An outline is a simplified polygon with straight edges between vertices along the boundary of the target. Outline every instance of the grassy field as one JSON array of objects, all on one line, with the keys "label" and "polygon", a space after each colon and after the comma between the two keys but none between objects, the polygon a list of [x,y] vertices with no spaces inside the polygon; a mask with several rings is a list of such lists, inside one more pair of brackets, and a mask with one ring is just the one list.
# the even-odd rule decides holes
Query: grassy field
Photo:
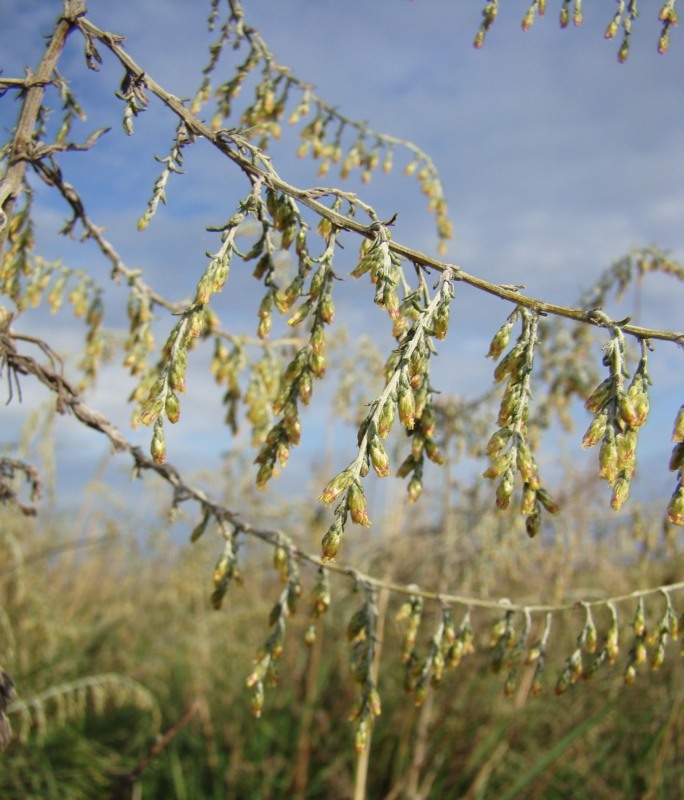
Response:
[{"label": "grassy field", "polygon": [[[214,552],[211,537],[193,546],[170,539],[163,524],[143,532],[120,513],[88,517],[75,537],[73,519],[29,522],[6,510],[0,527],[0,633],[2,665],[15,682],[17,693],[8,711],[15,737],[1,758],[0,797],[7,800],[105,798],[249,799],[254,798],[353,798],[357,761],[349,715],[355,704],[345,629],[360,600],[348,579],[332,576],[330,610],[320,619],[314,644],[304,644],[316,571],[302,567],[303,594],[298,613],[289,620],[277,687],[268,688],[261,719],[252,717],[246,680],[255,655],[267,637],[269,612],[282,588],[267,549],[250,548],[243,562],[244,583],[230,588],[222,610],[212,611],[209,602]],[[556,698],[556,680],[583,626],[581,611],[554,615],[542,694],[532,694],[534,666],[520,666],[517,681],[504,693],[506,670],[493,676],[490,631],[502,614],[473,610],[474,651],[418,706],[406,691],[401,655],[406,624],[396,619],[403,598],[380,592],[378,607],[383,627],[378,685],[384,707],[372,733],[366,778],[368,798],[655,798],[684,797],[684,674],[679,641],[668,642],[664,664],[657,673],[640,666],[636,686],[624,686],[623,673],[630,646],[635,601],[619,604],[621,655],[615,667],[601,668],[591,683],[578,682]],[[419,518],[387,525],[362,545],[350,543],[344,557],[375,575],[482,596],[559,600],[582,592],[606,597],[677,580],[684,563],[675,540],[631,517],[604,538],[589,537],[581,517],[559,523],[558,544],[528,546],[507,520],[485,511],[471,519],[462,507],[429,529]],[[415,652],[425,652],[439,618],[439,605],[426,605]],[[662,610],[662,598],[653,595],[646,603],[647,625],[652,626]],[[609,618],[597,611],[596,626],[602,637]],[[541,619],[534,616],[529,642],[539,637]],[[311,550],[320,535],[311,521]],[[681,614],[681,591],[671,599]],[[464,609],[453,609],[457,623]]]}]

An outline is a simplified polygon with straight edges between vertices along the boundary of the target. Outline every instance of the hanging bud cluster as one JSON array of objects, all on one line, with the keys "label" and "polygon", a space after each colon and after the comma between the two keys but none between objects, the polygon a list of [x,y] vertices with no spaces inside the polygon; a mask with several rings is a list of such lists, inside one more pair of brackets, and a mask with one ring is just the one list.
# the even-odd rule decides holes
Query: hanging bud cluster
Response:
[{"label": "hanging bud cluster", "polygon": [[100,288],[86,272],[65,267],[60,261],[49,262],[32,253],[34,243],[31,219],[28,215],[29,203],[26,207],[13,215],[9,228],[8,239],[8,252],[2,260],[0,271],[0,291],[11,297],[20,312],[28,308],[38,308],[44,295],[52,314],[59,311],[66,296],[76,319],[82,319],[86,324],[85,347],[78,364],[83,377],[79,389],[95,380],[105,348],[103,329],[104,308]]},{"label": "hanging bud cluster", "polygon": [[406,174],[416,174],[422,190],[428,200],[428,210],[436,216],[440,253],[445,252],[445,242],[453,236],[442,185],[433,162],[420,148],[368,128],[365,122],[352,120],[313,94],[311,85],[296,78],[290,69],[278,64],[256,30],[246,25],[241,15],[229,19],[218,42],[210,48],[210,62],[205,68],[203,82],[189,108],[196,116],[212,95],[210,75],[215,69],[224,46],[230,40],[236,48],[241,41],[248,47],[248,54],[231,78],[220,85],[215,92],[217,107],[211,122],[211,129],[219,133],[231,116],[233,103],[240,93],[248,76],[260,64],[263,70],[254,90],[254,97],[241,114],[241,137],[257,140],[258,149],[265,152],[271,139],[279,139],[281,135],[281,122],[288,106],[293,107],[287,120],[291,126],[305,121],[300,131],[301,142],[297,152],[300,158],[309,155],[320,160],[319,175],[324,177],[333,165],[339,165],[340,176],[344,179],[355,170],[360,170],[362,182],[368,183],[379,166],[385,174],[392,170],[395,147],[398,143],[406,147],[414,157],[406,169]]},{"label": "hanging bud cluster", "polygon": [[[222,230],[222,245],[218,253],[213,256],[197,285],[195,299],[181,315],[166,341],[159,364],[144,376],[132,397],[138,401],[147,392],[137,419],[145,425],[154,425],[151,447],[151,454],[155,463],[164,463],[166,456],[166,447],[163,426],[164,418],[174,425],[180,418],[179,394],[184,392],[188,352],[195,344],[200,335],[210,335],[217,327],[216,317],[207,305],[213,293],[221,291],[227,278],[238,224],[244,219],[244,214],[240,213],[233,217]],[[135,312],[139,307],[133,306]]]},{"label": "hanging bud cluster", "polygon": [[[334,321],[334,304],[332,298],[332,289],[334,277],[332,266],[336,237],[336,233],[332,230],[328,237],[325,250],[309,282],[308,298],[291,314],[288,324],[297,326],[309,318],[311,326],[308,343],[298,350],[283,372],[272,407],[273,414],[281,415],[281,419],[270,428],[255,462],[260,465],[256,480],[258,488],[263,488],[273,475],[277,464],[284,467],[289,457],[291,447],[299,444],[301,433],[301,423],[299,413],[299,404],[308,405],[312,395],[313,380],[323,378],[327,367],[325,327]],[[277,289],[274,296],[276,305],[281,314],[289,311],[303,292],[304,282],[313,263],[308,256],[305,239],[297,235],[297,246],[300,257],[300,271],[289,287],[284,290]]]},{"label": "hanging bud cluster", "polygon": [[492,670],[496,675],[506,669],[507,675],[504,685],[504,692],[508,697],[513,694],[517,685],[519,670],[529,634],[531,623],[530,613],[525,610],[523,627],[519,633],[516,631],[514,623],[515,612],[510,609],[505,612],[504,617],[496,622],[490,633],[490,642],[492,661]]},{"label": "hanging bud cluster", "polygon": [[434,348],[431,338],[442,338],[446,333],[449,305],[454,295],[452,281],[446,275],[436,295],[426,308],[417,307],[416,318],[411,327],[402,334],[399,348],[395,350],[386,367],[387,383],[382,393],[371,405],[371,410],[359,428],[357,458],[345,470],[334,477],[324,489],[319,499],[329,506],[345,495],[335,510],[335,519],[323,539],[323,560],[332,560],[338,554],[348,516],[357,524],[370,525],[363,488],[360,479],[366,476],[372,466],[379,478],[390,474],[389,458],[383,443],[397,417],[412,440],[411,453],[396,472],[399,477],[411,477],[408,486],[409,502],[415,502],[421,494],[425,455],[434,462],[441,464],[443,459],[435,440],[436,417],[431,397],[433,391],[429,383],[429,360]]},{"label": "hanging bud cluster", "polygon": [[604,348],[603,364],[609,368],[609,377],[599,384],[585,403],[585,408],[596,416],[583,437],[582,447],[592,447],[600,443],[599,458],[599,475],[608,482],[612,489],[611,507],[617,512],[628,498],[630,486],[636,467],[636,450],[638,429],[646,423],[649,409],[648,388],[650,381],[647,370],[647,346],[642,341],[642,355],[629,387],[625,387],[625,380],[630,377],[625,366],[625,343],[621,330],[615,326],[611,338]]},{"label": "hanging bud cluster", "polygon": [[658,46],[658,52],[663,55],[667,50],[669,46],[669,41],[670,29],[674,26],[678,25],[678,14],[675,8],[675,4],[676,0],[666,0],[659,13],[659,18],[663,25],[659,39]]},{"label": "hanging bud cluster", "polygon": [[[260,339],[264,340],[268,338],[272,325],[272,316],[274,308],[281,314],[287,314],[304,292],[304,284],[314,264],[308,253],[306,237],[306,228],[295,202],[285,194],[279,194],[269,188],[266,193],[266,203],[260,202],[258,216],[262,225],[262,234],[243,257],[244,261],[257,260],[253,273],[255,278],[263,282],[267,290],[258,309],[259,323],[257,333]],[[294,242],[298,262],[297,274],[288,286],[280,288],[275,279],[276,264],[273,257],[277,251],[288,252]],[[294,321],[290,324],[297,324],[305,319],[306,313]]]},{"label": "hanging bud cluster", "polygon": [[618,53],[618,62],[623,63],[628,59],[632,29],[632,23],[638,16],[637,4],[636,0],[632,0],[627,4],[623,1],[618,4],[618,8],[613,18],[608,25],[604,35],[606,39],[613,39],[622,27],[623,37]]},{"label": "hanging bud cluster", "polygon": [[[218,522],[224,542],[224,549],[215,566],[213,576],[213,589],[210,600],[212,606],[216,611],[221,608],[223,601],[232,580],[241,585],[242,580],[237,561],[237,534],[228,530],[222,520]],[[191,541],[197,541],[207,528],[210,516],[206,509],[200,521],[191,534]]]},{"label": "hanging bud cluster", "polygon": [[366,273],[370,273],[371,281],[375,287],[374,302],[387,311],[391,319],[395,322],[399,316],[400,303],[397,290],[397,286],[401,278],[401,269],[399,260],[393,255],[389,248],[390,234],[386,226],[376,223],[376,231],[374,240],[364,239],[361,248],[359,263],[350,274],[353,278],[357,279]]},{"label": "hanging bud cluster", "polygon": [[133,132],[133,120],[140,113],[146,110],[148,102],[144,75],[135,75],[126,69],[126,71],[120,85],[120,90],[114,94],[125,103],[124,113],[122,122],[125,133],[130,136]]},{"label": "hanging bud cluster", "polygon": [[22,277],[31,275],[34,269],[33,254],[35,243],[33,225],[32,192],[23,192],[23,205],[16,208],[9,223],[7,234],[7,250],[0,262],[0,289],[4,295],[9,296],[20,309],[24,301],[21,281]]},{"label": "hanging bud cluster", "polygon": [[677,485],[668,505],[668,518],[671,523],[680,526],[684,525],[684,404],[679,409],[676,417],[672,435],[672,440],[675,444],[670,458],[669,467],[671,471],[677,471]]},{"label": "hanging bud cluster", "polygon": [[246,680],[246,685],[251,691],[251,710],[255,717],[261,717],[265,696],[265,687],[277,685],[277,665],[283,651],[287,619],[295,615],[298,601],[302,592],[299,571],[291,546],[284,541],[276,544],[274,551],[273,563],[280,576],[281,580],[285,585],[269,615],[269,624],[271,631],[262,648],[257,652],[254,668]]},{"label": "hanging bud cluster", "polygon": [[378,616],[373,587],[364,583],[364,603],[352,616],[347,627],[347,637],[351,647],[350,662],[351,674],[358,688],[358,694],[355,706],[350,715],[350,720],[356,722],[355,749],[360,753],[366,748],[375,718],[381,714],[381,702],[373,675],[373,663],[375,655],[376,629]]},{"label": "hanging bud cluster", "polygon": [[305,643],[310,646],[314,643],[316,636],[316,630],[318,622],[324,614],[328,611],[331,601],[331,594],[328,573],[324,567],[321,567],[318,572],[318,577],[312,593],[310,604],[311,608],[310,621],[305,634]]},{"label": "hanging bud cluster", "polygon": [[528,535],[535,536],[541,528],[541,507],[550,513],[556,513],[560,508],[541,485],[537,464],[531,449],[527,427],[532,374],[538,319],[537,314],[518,305],[493,338],[487,356],[497,361],[508,346],[513,325],[519,318],[522,323],[521,332],[515,344],[498,363],[493,374],[497,383],[507,380],[498,415],[498,429],[489,440],[486,451],[491,463],[482,476],[498,482],[496,493],[496,507],[502,510],[509,506],[515,487],[515,475],[519,474],[523,483],[520,513],[525,516]]},{"label": "hanging bud cluster", "polygon": [[498,0],[491,0],[483,7],[482,14],[483,19],[477,32],[473,44],[476,49],[480,49],[484,44],[487,33],[497,17],[499,9],[499,4]]},{"label": "hanging bud cluster", "polygon": [[[639,16],[637,0],[618,0],[618,8],[608,25],[604,35],[606,39],[613,39],[622,28],[623,38],[618,53],[618,60],[622,63],[627,59],[629,52],[629,45],[633,21]],[[658,53],[665,53],[668,47],[670,28],[678,24],[678,16],[674,7],[676,0],[665,0],[659,14],[659,19],[664,23],[658,44]],[[484,5],[482,12],[483,19],[475,36],[474,45],[478,49],[483,46],[487,33],[497,17],[499,9],[499,0],[491,0]],[[559,15],[559,22],[562,29],[567,28],[571,20],[576,27],[583,23],[582,0],[562,0]],[[547,0],[532,0],[522,19],[522,28],[526,31],[530,29],[537,16],[544,17],[546,10]]]},{"label": "hanging bud cluster", "polygon": [[156,213],[159,203],[166,204],[166,185],[171,173],[182,174],[183,155],[182,151],[184,147],[193,142],[194,138],[186,128],[185,123],[181,121],[178,126],[175,139],[168,157],[155,159],[164,165],[162,172],[155,183],[147,208],[138,221],[137,227],[139,231],[145,230]]},{"label": "hanging bud cluster", "polygon": [[397,615],[398,620],[408,619],[403,656],[405,667],[405,690],[412,695],[416,706],[422,705],[430,687],[434,689],[440,688],[446,668],[454,669],[460,662],[463,655],[473,652],[472,634],[467,613],[460,628],[456,630],[451,611],[447,605],[443,605],[437,629],[427,642],[427,652],[422,657],[418,654],[415,644],[420,622],[421,605],[415,602],[421,598],[412,597],[409,602],[402,606]]},{"label": "hanging bud cluster", "polygon": [[[617,655],[616,644],[613,650],[608,648],[610,637],[606,637],[606,642],[601,650],[597,653],[598,636],[591,609],[589,605],[585,604],[585,623],[577,637],[575,649],[567,658],[556,683],[555,691],[557,695],[563,694],[569,687],[580,679],[589,680],[607,659],[611,664]],[[611,609],[613,615],[612,620],[616,622],[615,609]],[[585,666],[585,659],[591,659]]]},{"label": "hanging bud cluster", "polygon": [[540,638],[534,642],[528,651],[524,662],[525,666],[534,666],[534,671],[530,688],[531,693],[536,696],[542,693],[543,689],[543,678],[546,665],[547,649],[547,645],[550,634],[552,615],[551,613],[547,613],[543,632]]},{"label": "hanging bud cluster", "polygon": [[[148,370],[148,357],[155,347],[155,342],[151,328],[151,323],[153,319],[152,303],[149,291],[144,291],[134,283],[131,287],[127,308],[127,314],[129,323],[128,336],[124,345],[125,355],[124,366],[132,376],[139,377],[145,374]],[[144,393],[138,396],[134,395],[132,399],[139,403],[144,399]]]},{"label": "hanging bud cluster", "polygon": [[[537,14],[541,17],[545,16],[546,8],[546,0],[532,0],[529,7],[523,17],[521,24],[522,29],[526,31],[530,29],[534,22]],[[563,3],[561,11],[561,26],[566,27],[563,23],[563,16],[564,12],[567,13],[568,0],[563,0]]]}]

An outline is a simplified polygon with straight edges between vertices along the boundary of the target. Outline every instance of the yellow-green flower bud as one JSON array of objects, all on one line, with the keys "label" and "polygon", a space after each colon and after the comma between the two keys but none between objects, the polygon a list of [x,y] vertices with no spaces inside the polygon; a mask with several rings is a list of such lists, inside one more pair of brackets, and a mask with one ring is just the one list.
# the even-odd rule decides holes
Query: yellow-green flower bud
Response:
[{"label": "yellow-green flower bud", "polygon": [[514,488],[514,473],[512,468],[508,468],[503,475],[496,492],[496,506],[500,509],[504,509],[508,507]]},{"label": "yellow-green flower bud", "polygon": [[682,405],[679,410],[675,421],[672,436],[672,442],[684,442],[684,405]]},{"label": "yellow-green flower bud", "polygon": [[415,423],[415,398],[414,393],[408,384],[401,383],[399,388],[398,397],[399,418],[402,425],[411,431]]},{"label": "yellow-green flower bud", "polygon": [[608,481],[611,487],[616,480],[619,471],[618,464],[618,452],[615,437],[612,432],[604,437],[599,454],[599,463],[600,467],[599,472],[600,476]]},{"label": "yellow-green flower bud", "polygon": [[538,502],[534,511],[526,518],[526,532],[530,538],[534,538],[539,533],[541,526],[541,515]]},{"label": "yellow-green flower bud", "polygon": [[367,745],[370,732],[370,721],[366,718],[359,721],[355,735],[355,749],[357,753],[362,753],[365,749]]},{"label": "yellow-green flower bud", "polygon": [[414,475],[407,486],[408,500],[409,504],[415,503],[419,498],[422,493],[423,486],[420,478]]},{"label": "yellow-green flower bud", "polygon": [[170,389],[175,392],[185,392],[185,365],[182,359],[177,359],[172,364],[169,370],[168,377],[168,381]]},{"label": "yellow-green flower bud", "polygon": [[366,500],[361,484],[355,481],[351,483],[347,496],[347,505],[353,522],[367,527],[371,526],[367,511],[366,504]]},{"label": "yellow-green flower bud", "polygon": [[636,429],[629,428],[615,437],[616,444],[618,452],[618,464],[619,470],[631,478],[634,473],[636,464],[636,455],[637,433]]},{"label": "yellow-green flower bud", "polygon": [[200,336],[205,326],[205,318],[201,309],[197,309],[189,318],[186,333],[189,339],[194,339]]},{"label": "yellow-green flower bud", "polygon": [[379,415],[377,425],[378,435],[383,439],[387,437],[395,418],[396,410],[395,403],[389,398],[384,404]]},{"label": "yellow-green flower bud", "polygon": [[288,325],[295,326],[301,323],[309,314],[313,306],[311,299],[308,299],[295,309],[288,320]]},{"label": "yellow-green flower bud", "polygon": [[515,449],[512,449],[497,457],[487,470],[483,472],[482,477],[490,479],[495,479],[499,477],[507,470],[508,470],[515,456]]},{"label": "yellow-green flower bud", "polygon": [[213,289],[213,280],[206,272],[200,280],[197,285],[195,302],[200,305],[205,305],[209,302]]},{"label": "yellow-green flower bud", "polygon": [[444,303],[439,306],[436,312],[433,323],[433,327],[435,338],[442,341],[445,337],[447,332],[449,320],[450,308],[447,303]]},{"label": "yellow-green flower bud", "polygon": [[523,492],[521,503],[520,513],[524,516],[534,514],[536,505],[537,509],[539,505],[536,498],[536,490],[528,483],[524,483]]},{"label": "yellow-green flower bud", "polygon": [[680,483],[673,494],[668,506],[668,519],[673,525],[684,526],[684,486]]},{"label": "yellow-green flower bud", "polygon": [[491,437],[486,447],[486,454],[491,459],[495,459],[503,450],[512,436],[512,430],[509,428],[502,428],[494,433]]},{"label": "yellow-green flower bud", "polygon": [[612,395],[614,386],[614,377],[609,377],[600,384],[585,402],[585,408],[592,413],[597,413],[602,410]]},{"label": "yellow-green flower bud", "polygon": [[340,523],[336,520],[330,527],[322,539],[322,552],[321,559],[325,562],[334,561],[338,553],[342,543],[343,531]]},{"label": "yellow-green flower bud", "polygon": [[312,395],[312,380],[308,371],[303,371],[300,377],[297,386],[298,394],[299,398],[304,405],[308,405]]},{"label": "yellow-green flower bud", "polygon": [[652,670],[655,671],[659,670],[661,668],[664,661],[665,653],[665,642],[661,639],[656,646],[652,654],[651,659],[650,665]]},{"label": "yellow-green flower bud", "polygon": [[609,23],[603,36],[607,39],[612,39],[617,33],[619,27],[619,23],[615,18]]},{"label": "yellow-green flower bud", "polygon": [[165,406],[166,415],[169,421],[174,424],[179,420],[180,412],[180,404],[177,395],[170,390],[167,394]]},{"label": "yellow-green flower bud", "polygon": [[156,424],[154,429],[150,447],[150,451],[153,461],[158,464],[164,463],[166,456],[166,452],[165,439],[163,429],[160,424]]},{"label": "yellow-green flower bud", "polygon": [[597,415],[585,433],[582,442],[582,448],[594,447],[602,438],[606,430],[608,418],[606,413],[602,412]]},{"label": "yellow-green flower bud", "polygon": [[256,485],[258,489],[263,490],[273,474],[274,466],[274,461],[271,459],[266,459],[261,465],[257,473],[256,480]]},{"label": "yellow-green flower bud", "polygon": [[638,417],[633,404],[627,394],[623,392],[619,392],[617,398],[618,407],[622,420],[629,426],[634,426],[638,424]]},{"label": "yellow-green flower bud", "polygon": [[432,462],[440,465],[444,463],[444,458],[439,448],[433,439],[427,439],[425,443],[425,453]]},{"label": "yellow-green flower bud", "polygon": [[411,454],[402,463],[397,470],[396,476],[399,478],[405,477],[415,470],[417,463]]},{"label": "yellow-green flower bud", "polygon": [[389,465],[389,458],[379,436],[374,436],[371,441],[369,447],[370,457],[372,465],[378,477],[384,477],[388,476],[390,472]]},{"label": "yellow-green flower bud", "polygon": [[516,466],[522,477],[524,482],[528,483],[532,481],[536,472],[536,465],[528,444],[522,438],[518,437],[518,442],[516,450]]},{"label": "yellow-green flower bud", "polygon": [[539,488],[536,490],[537,498],[549,514],[555,514],[559,512],[560,506],[557,502],[553,500],[547,490],[543,488]]},{"label": "yellow-green flower bud", "polygon": [[326,486],[319,497],[319,501],[329,505],[339,498],[342,494],[349,486],[353,479],[352,471],[348,468],[334,477]]},{"label": "yellow-green flower bud", "polygon": [[634,633],[636,637],[643,637],[645,634],[645,616],[643,599],[640,599],[637,605],[632,625]]},{"label": "yellow-green flower bud", "polygon": [[325,354],[312,351],[309,357],[309,365],[312,375],[317,378],[321,378],[325,374],[327,362]]},{"label": "yellow-green flower bud", "polygon": [[321,301],[318,309],[321,319],[327,324],[332,324],[334,317],[334,304],[331,295],[327,294]]}]

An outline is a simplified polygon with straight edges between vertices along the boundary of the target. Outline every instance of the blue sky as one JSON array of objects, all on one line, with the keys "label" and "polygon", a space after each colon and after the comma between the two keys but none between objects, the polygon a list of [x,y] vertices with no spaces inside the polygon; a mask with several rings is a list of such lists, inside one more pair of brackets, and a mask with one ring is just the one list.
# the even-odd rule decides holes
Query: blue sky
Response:
[{"label": "blue sky", "polygon": [[[635,245],[660,244],[684,260],[684,96],[684,47],[675,28],[667,56],[655,53],[660,27],[656,8],[645,8],[635,24],[631,56],[626,64],[616,63],[617,42],[602,38],[613,4],[585,3],[585,24],[561,32],[555,2],[527,34],[519,28],[527,2],[505,2],[482,51],[471,47],[483,3],[442,0],[349,0],[345,2],[244,0],[246,19],[259,30],[279,60],[350,117],[367,120],[371,127],[414,141],[431,155],[441,174],[455,231],[446,259],[494,282],[526,284],[528,294],[569,306],[609,263]],[[81,189],[91,216],[117,246],[127,264],[144,269],[149,280],[177,299],[189,296],[217,239],[203,229],[227,220],[245,188],[239,175],[201,143],[187,153],[187,175],[173,178],[168,190],[169,205],[142,235],[134,229],[159,170],[153,155],[165,156],[176,125],[157,103],[137,120],[135,136],[127,139],[120,128],[121,105],[113,97],[122,73],[107,54],[101,75],[86,72],[80,43],[75,35],[60,69],[79,96],[89,118],[76,135],[107,125],[113,129],[87,158],[77,154],[62,159],[66,178]],[[212,36],[206,33],[207,4],[186,0],[108,2],[93,0],[87,4],[93,23],[126,36],[126,50],[162,85],[182,98],[194,93]],[[450,334],[435,368],[435,382],[444,390],[475,396],[491,384],[491,363],[482,358],[492,334],[510,310],[506,304],[459,285]],[[221,425],[220,395],[200,369],[184,404],[182,422],[169,438],[169,458],[191,471],[217,463],[232,441]],[[654,416],[644,434],[646,463],[658,470],[660,496],[668,498],[675,482],[665,473],[672,420],[684,397],[680,355],[674,347],[659,343],[652,359]],[[434,226],[415,183],[397,172],[375,178],[368,188],[349,182],[385,219],[398,212],[395,239],[434,255]],[[0,65],[8,77],[37,64],[42,46],[40,35],[49,31],[61,3],[1,0]],[[109,268],[93,248],[79,248],[55,235],[65,215],[61,201],[42,192],[37,198],[40,220],[39,241],[42,255],[89,269],[106,284]],[[658,278],[645,284],[637,321],[646,326],[682,329],[682,287]],[[234,274],[216,309],[239,333],[256,330],[254,285]],[[343,285],[337,316],[353,334],[386,326],[383,316],[370,304],[365,285]],[[130,411],[120,403],[131,383],[115,362],[88,400],[126,429]],[[58,439],[65,448],[64,464],[86,464],[85,475],[107,448],[67,420],[58,424]],[[304,186],[320,183],[313,164],[287,157],[295,137],[287,137],[275,152],[277,168],[287,181]],[[75,347],[78,331],[65,315],[53,320],[35,314],[29,321],[38,334],[55,335],[65,353]],[[315,432],[327,420],[326,390],[317,390],[320,401],[305,418]],[[26,386],[26,407],[5,409],[13,429],[24,421],[33,390]],[[0,103],[0,125],[12,125],[17,105],[7,95]],[[109,324],[120,325],[125,294],[113,292]],[[581,452],[577,435],[570,456],[592,467],[597,454]],[[353,439],[340,441],[342,466],[353,457]],[[610,312],[622,317],[635,311],[630,299]],[[316,438],[304,441],[302,461],[315,452]],[[129,433],[134,440],[145,442],[149,431]],[[357,246],[350,242],[348,270]]]}]

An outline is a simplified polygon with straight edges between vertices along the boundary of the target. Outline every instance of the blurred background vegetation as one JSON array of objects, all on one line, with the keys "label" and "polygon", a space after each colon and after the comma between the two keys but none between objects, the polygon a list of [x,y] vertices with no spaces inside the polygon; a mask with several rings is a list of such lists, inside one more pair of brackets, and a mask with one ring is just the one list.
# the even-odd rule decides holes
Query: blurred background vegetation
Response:
[{"label": "blurred background vegetation", "polygon": [[[210,569],[216,552],[210,537],[190,547],[163,516],[163,495],[159,494],[159,517],[154,514],[154,486],[146,485],[147,512],[141,515],[94,480],[75,516],[44,513],[35,521],[3,508],[0,526],[0,625],[4,665],[20,692],[8,709],[15,736],[1,762],[0,797],[10,800],[100,798],[352,798],[356,765],[352,725],[344,723],[355,703],[349,671],[349,645],[343,633],[360,600],[348,579],[331,576],[331,608],[318,623],[315,642],[304,644],[316,569],[302,567],[303,597],[289,625],[279,670],[286,678],[268,690],[261,720],[252,716],[245,681],[268,629],[269,612],[280,591],[270,549],[254,545],[241,555],[242,585],[232,584],[222,610],[210,611]],[[656,673],[640,667],[635,687],[623,685],[635,601],[619,603],[621,666],[599,671],[591,685],[574,685],[555,698],[555,682],[583,624],[582,610],[554,615],[551,647],[541,695],[531,693],[534,666],[524,666],[506,697],[503,674],[493,676],[490,632],[502,614],[473,609],[474,649],[418,707],[405,690],[401,655],[405,624],[396,620],[403,598],[379,593],[381,660],[378,683],[384,706],[370,741],[367,793],[372,798],[672,798],[684,795],[684,679],[677,640],[669,644],[663,667]],[[443,487],[434,484],[423,510],[405,505],[401,488],[385,502],[386,511],[371,537],[352,537],[344,556],[373,575],[476,595],[562,602],[574,596],[603,598],[675,580],[684,563],[676,537],[647,506],[635,506],[617,522],[603,528],[590,481],[578,476],[565,482],[565,500],[576,512],[557,519],[555,540],[527,542],[517,516],[493,512],[485,492],[460,485],[454,502],[454,478],[447,462]],[[261,503],[246,463],[234,455],[219,483],[248,503],[261,524],[285,524],[315,551],[325,523],[305,508]],[[425,652],[440,612],[427,603],[416,650]],[[645,608],[649,627],[662,613],[660,598],[650,597]],[[595,618],[600,634],[609,622],[600,611]],[[535,616],[530,641],[541,636]]]}]

